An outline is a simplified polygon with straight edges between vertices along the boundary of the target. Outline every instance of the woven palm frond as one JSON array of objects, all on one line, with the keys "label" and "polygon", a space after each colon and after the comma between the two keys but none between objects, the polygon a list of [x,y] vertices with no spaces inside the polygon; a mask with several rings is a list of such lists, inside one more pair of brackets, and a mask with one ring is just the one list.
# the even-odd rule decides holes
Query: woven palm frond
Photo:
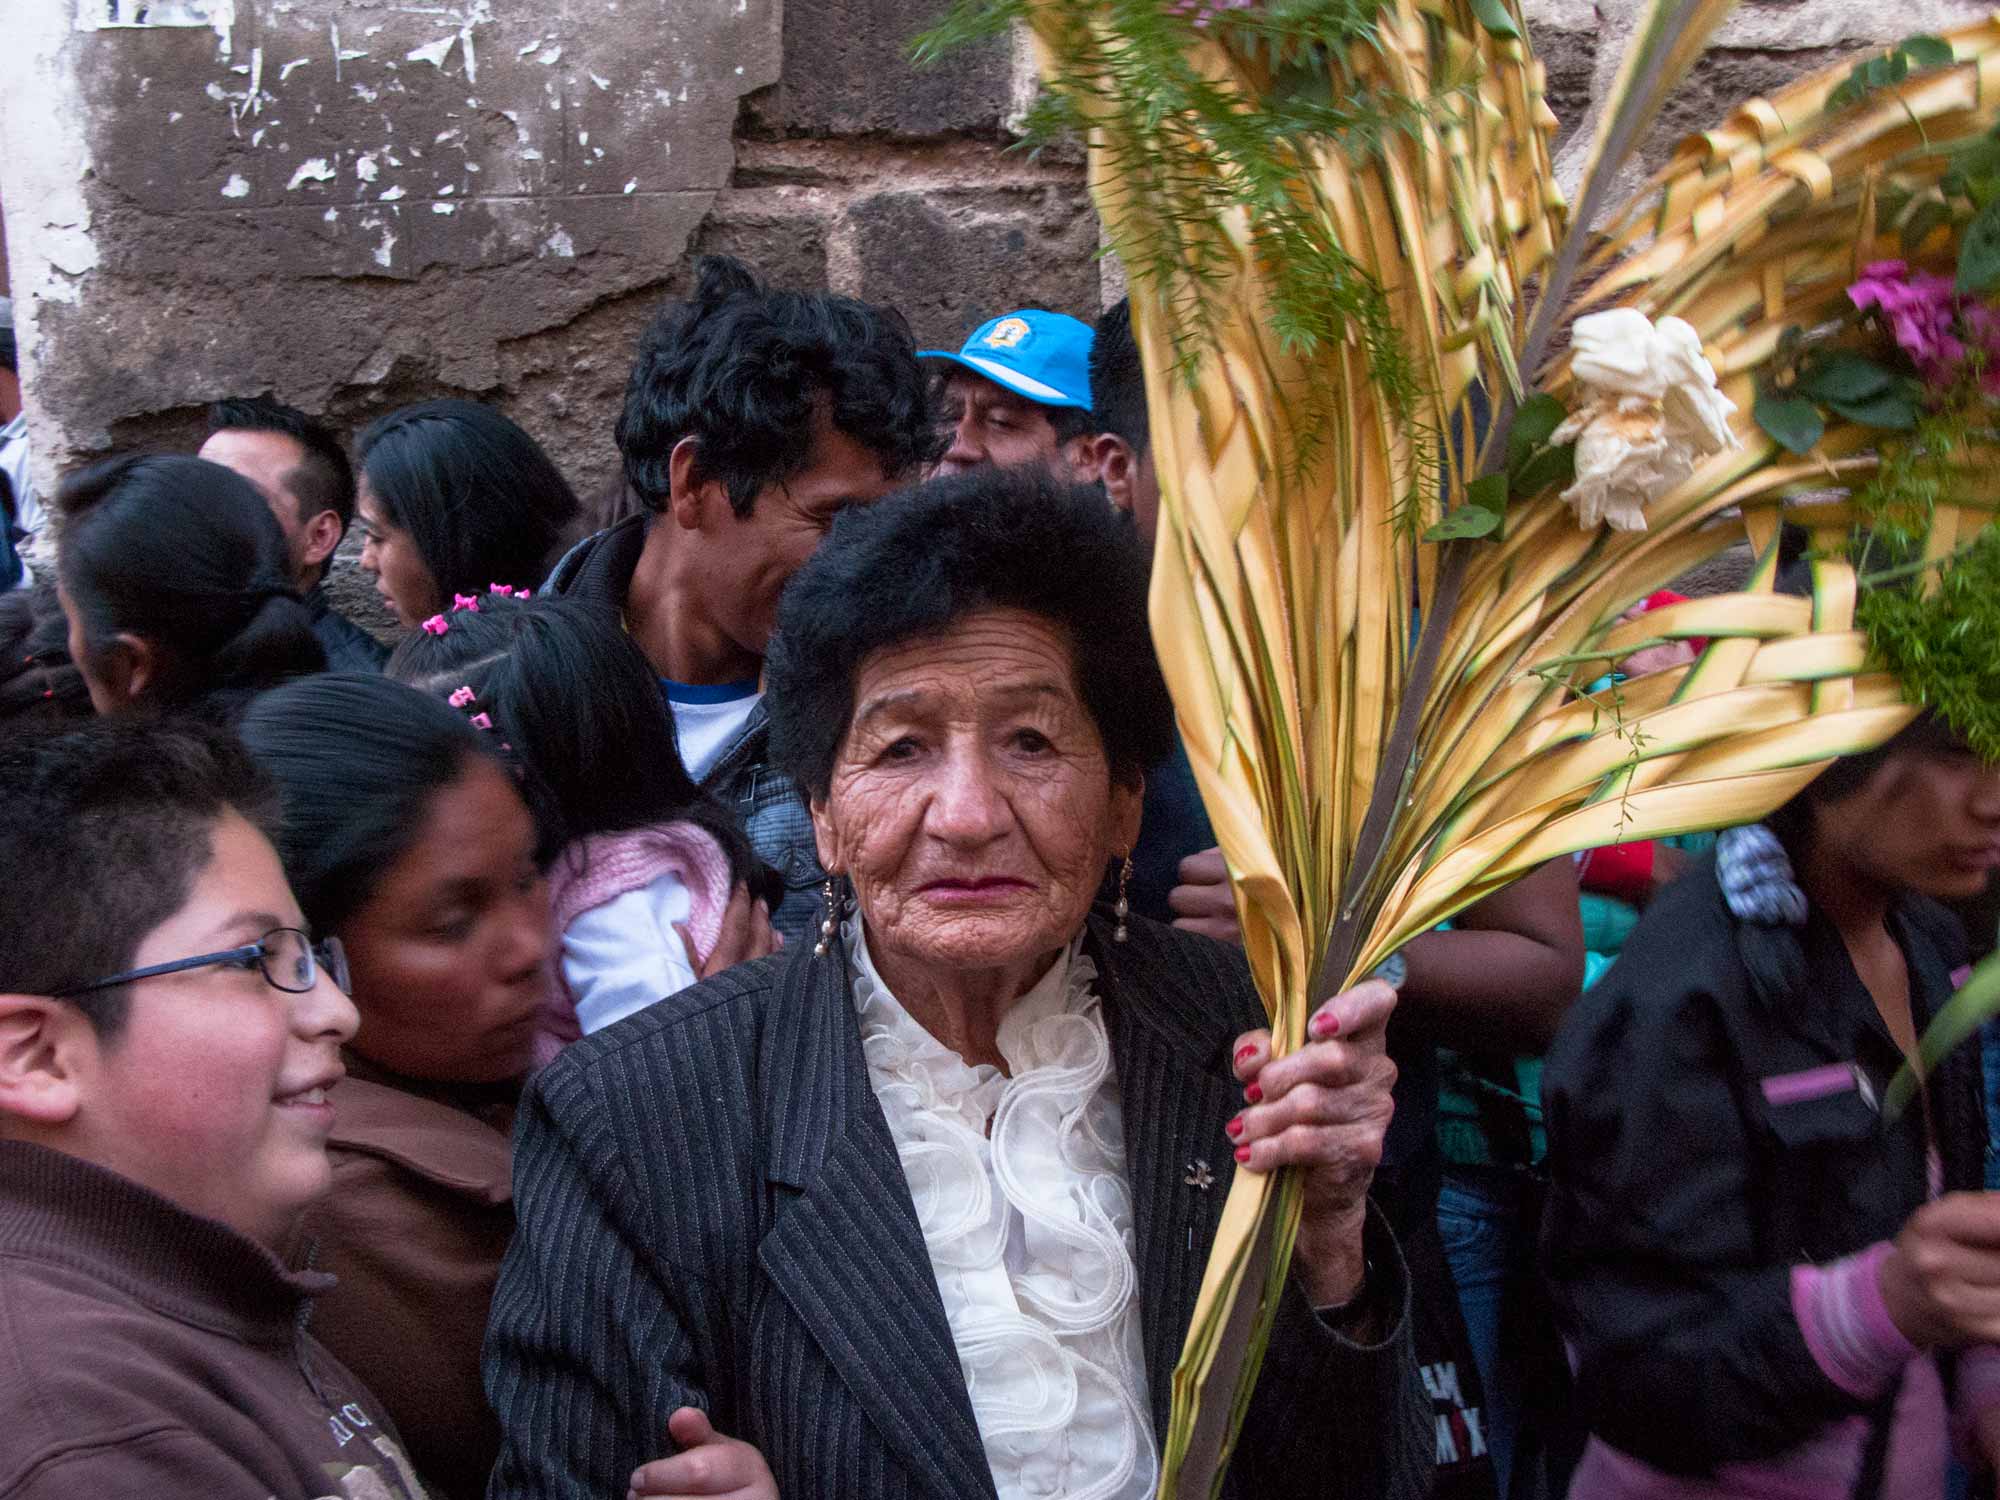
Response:
[{"label": "woven palm frond", "polygon": [[[1093,192],[1130,277],[1163,502],[1150,611],[1181,730],[1235,887],[1247,950],[1281,1053],[1302,1045],[1310,1010],[1421,932],[1544,861],[1589,847],[1753,820],[1785,801],[1833,757],[1879,744],[1915,714],[1857,626],[1858,576],[1844,555],[1864,492],[1886,461],[1882,433],[1836,419],[1802,456],[1767,438],[1750,414],[1797,335],[1850,311],[1844,295],[1877,240],[1934,198],[1953,145],[1991,130],[2000,114],[2000,23],[1952,33],[1955,58],[1854,98],[1843,68],[1742,107],[1722,128],[1688,142],[1633,205],[1605,216],[1604,187],[1728,8],[1726,0],[1653,0],[1606,109],[1574,219],[1610,232],[1573,230],[1548,162],[1552,119],[1518,13],[1493,0],[1279,0],[1204,14],[1163,35],[1159,0],[1023,0],[1048,79],[1088,137]],[[1538,393],[1575,404],[1567,356],[1548,358],[1576,314],[1609,306],[1686,319],[1737,407],[1737,440],[1648,507],[1646,531],[1583,530],[1553,489],[1505,500],[1516,420]],[[1235,1178],[1175,1383],[1161,1494],[1210,1494],[1246,1407],[1297,1224],[1297,1184],[1243,1173]],[[1962,445],[1939,461],[1952,483],[1924,518],[1923,555],[1945,558],[1993,520],[2000,465]],[[1620,621],[1628,607],[1701,562],[1746,542],[1756,562],[1744,590]],[[1606,690],[1589,686],[1634,647],[1661,638],[1708,641],[1693,665]],[[1818,543],[1808,597],[1777,593],[1779,530],[1789,520]],[[1943,222],[1914,248],[1944,261],[1959,230]]]}]

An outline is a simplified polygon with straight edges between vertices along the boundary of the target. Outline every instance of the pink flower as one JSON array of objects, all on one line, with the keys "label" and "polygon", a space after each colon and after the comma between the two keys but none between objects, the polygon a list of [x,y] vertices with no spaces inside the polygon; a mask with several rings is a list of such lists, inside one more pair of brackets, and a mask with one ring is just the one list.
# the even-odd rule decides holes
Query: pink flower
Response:
[{"label": "pink flower", "polygon": [[453,708],[462,710],[472,705],[475,701],[475,694],[469,686],[461,686],[449,695],[448,702]]},{"label": "pink flower", "polygon": [[479,612],[479,605],[477,596],[454,594],[452,608],[453,612],[463,611],[468,612]]},{"label": "pink flower", "polygon": [[1905,262],[1892,260],[1868,263],[1863,269],[1862,278],[1847,290],[1851,301],[1860,311],[1874,310],[1887,324],[1898,347],[1908,354],[1924,381],[1938,386],[1953,381],[1968,352],[1961,333],[1970,333],[1989,349],[1986,330],[1995,331],[1990,311],[1958,297],[1951,279],[1931,272],[1911,272]]},{"label": "pink flower", "polygon": [[484,731],[490,731],[493,727],[491,716],[483,711],[472,716],[469,721],[474,727]]},{"label": "pink flower", "polygon": [[421,628],[424,632],[440,637],[446,634],[449,627],[448,622],[443,614],[437,614],[422,622]]}]

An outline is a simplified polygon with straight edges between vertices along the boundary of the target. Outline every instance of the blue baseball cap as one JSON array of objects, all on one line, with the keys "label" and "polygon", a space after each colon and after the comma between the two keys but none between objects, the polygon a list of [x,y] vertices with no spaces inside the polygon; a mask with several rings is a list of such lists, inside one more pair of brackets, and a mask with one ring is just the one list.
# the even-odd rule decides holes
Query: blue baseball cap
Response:
[{"label": "blue baseball cap", "polygon": [[1026,309],[998,316],[977,328],[958,352],[939,350],[920,351],[918,358],[950,360],[1038,404],[1089,410],[1091,406],[1088,365],[1094,335],[1091,326],[1073,317],[1035,309]]}]

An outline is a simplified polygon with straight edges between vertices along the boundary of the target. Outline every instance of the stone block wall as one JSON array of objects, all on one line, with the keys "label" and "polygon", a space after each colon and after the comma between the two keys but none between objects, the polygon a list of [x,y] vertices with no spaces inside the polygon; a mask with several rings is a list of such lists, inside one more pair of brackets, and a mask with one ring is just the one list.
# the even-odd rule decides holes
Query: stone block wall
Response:
[{"label": "stone block wall", "polygon": [[[586,495],[616,474],[610,432],[635,337],[660,299],[683,288],[694,256],[712,250],[745,256],[782,284],[823,285],[902,307],[922,340],[950,344],[986,315],[1028,302],[1088,315],[1117,287],[1116,266],[1097,260],[1098,234],[1077,160],[1026,157],[1007,128],[1033,90],[1026,59],[1005,41],[918,72],[903,51],[942,0],[436,0],[34,0],[13,7],[0,69],[0,196],[42,470],[130,442],[193,443],[202,405],[220,395],[266,390],[352,427],[407,401],[451,393],[496,401],[544,441]],[[1746,0],[1645,147],[1649,163],[1737,101],[1842,53],[1979,14],[1968,0],[1911,0],[1895,8],[1843,0]],[[1559,159],[1575,172],[1592,103],[1608,88],[1637,0],[1529,0],[1529,15],[1564,130]]]}]

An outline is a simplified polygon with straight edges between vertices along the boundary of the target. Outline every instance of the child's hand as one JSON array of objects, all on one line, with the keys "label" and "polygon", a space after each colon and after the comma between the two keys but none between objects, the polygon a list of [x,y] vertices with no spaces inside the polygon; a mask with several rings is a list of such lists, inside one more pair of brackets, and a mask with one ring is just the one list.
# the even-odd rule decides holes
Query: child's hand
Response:
[{"label": "child's hand", "polygon": [[720,1496],[743,1500],[778,1500],[778,1490],[764,1458],[754,1445],[716,1433],[704,1412],[692,1406],[679,1408],[668,1420],[668,1437],[679,1450],[673,1457],[652,1461],[632,1474],[626,1500],[674,1500],[683,1496]]},{"label": "child's hand", "polygon": [[[739,882],[734,888],[724,913],[716,943],[708,954],[699,958],[696,965],[697,979],[705,979],[736,964],[764,957],[783,946],[783,937],[772,928],[768,909],[761,899],[753,899],[746,884]],[[690,955],[696,954],[695,943],[685,924],[675,925]]]}]

